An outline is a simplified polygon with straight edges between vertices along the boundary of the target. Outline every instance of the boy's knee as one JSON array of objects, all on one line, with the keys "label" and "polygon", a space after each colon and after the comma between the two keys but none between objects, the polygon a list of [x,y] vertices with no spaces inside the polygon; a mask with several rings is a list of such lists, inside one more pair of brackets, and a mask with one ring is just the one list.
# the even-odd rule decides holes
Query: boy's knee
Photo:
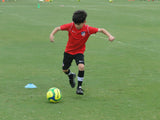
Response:
[{"label": "boy's knee", "polygon": [[65,73],[69,72],[68,71],[68,68],[67,70],[61,70]]},{"label": "boy's knee", "polygon": [[80,71],[84,71],[84,64],[78,64],[78,68]]}]

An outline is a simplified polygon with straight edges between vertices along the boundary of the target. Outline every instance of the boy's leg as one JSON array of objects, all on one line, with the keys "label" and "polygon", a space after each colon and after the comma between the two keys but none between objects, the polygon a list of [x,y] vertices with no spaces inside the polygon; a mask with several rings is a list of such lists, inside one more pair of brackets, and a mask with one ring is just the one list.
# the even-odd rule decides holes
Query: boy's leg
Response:
[{"label": "boy's leg", "polygon": [[82,54],[77,54],[75,58],[76,62],[78,66],[78,78],[77,76],[78,80],[78,84],[76,93],[82,95],[83,95],[82,82],[83,84],[84,74],[84,55]]},{"label": "boy's leg", "polygon": [[69,82],[72,88],[76,87],[75,86],[75,82],[76,74],[71,72],[69,68],[71,65],[73,59],[73,55],[67,54],[69,53],[64,53],[63,64],[63,68],[62,66],[63,71],[67,76],[68,74],[69,80]]},{"label": "boy's leg", "polygon": [[83,84],[84,74],[84,64],[78,64],[78,70],[79,68],[78,74],[78,78],[77,76],[78,80],[78,84],[76,93],[80,95],[83,95],[82,82]]},{"label": "boy's leg", "polygon": [[78,86],[76,87],[81,87],[83,82],[84,76],[84,64],[78,64],[78,71],[79,69],[78,74]]}]

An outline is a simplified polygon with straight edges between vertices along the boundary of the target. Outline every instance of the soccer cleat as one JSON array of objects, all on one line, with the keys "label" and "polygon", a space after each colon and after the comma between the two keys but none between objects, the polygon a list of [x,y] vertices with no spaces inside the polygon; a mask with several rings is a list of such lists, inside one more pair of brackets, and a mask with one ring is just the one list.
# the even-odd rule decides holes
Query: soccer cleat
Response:
[{"label": "soccer cleat", "polygon": [[78,87],[76,93],[79,95],[83,95],[83,89],[80,87]]},{"label": "soccer cleat", "polygon": [[77,74],[73,73],[69,76],[69,82],[72,88],[76,87],[75,86],[75,81],[76,75]]}]

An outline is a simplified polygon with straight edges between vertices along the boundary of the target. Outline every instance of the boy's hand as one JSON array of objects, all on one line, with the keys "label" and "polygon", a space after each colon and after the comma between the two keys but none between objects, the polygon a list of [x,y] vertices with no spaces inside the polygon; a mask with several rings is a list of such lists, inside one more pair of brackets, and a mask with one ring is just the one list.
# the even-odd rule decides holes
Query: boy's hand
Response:
[{"label": "boy's hand", "polygon": [[59,28],[61,27],[57,27],[51,32],[50,37],[50,41],[53,42],[54,42],[54,36],[56,33],[57,32],[62,29]]},{"label": "boy's hand", "polygon": [[52,35],[50,35],[50,42],[54,42],[54,36]]},{"label": "boy's hand", "polygon": [[116,38],[112,36],[107,30],[103,28],[99,28],[98,31],[101,32],[107,36],[108,36],[109,41],[112,41]]},{"label": "boy's hand", "polygon": [[115,38],[116,37],[110,36],[109,37],[109,41],[111,41],[112,42]]}]

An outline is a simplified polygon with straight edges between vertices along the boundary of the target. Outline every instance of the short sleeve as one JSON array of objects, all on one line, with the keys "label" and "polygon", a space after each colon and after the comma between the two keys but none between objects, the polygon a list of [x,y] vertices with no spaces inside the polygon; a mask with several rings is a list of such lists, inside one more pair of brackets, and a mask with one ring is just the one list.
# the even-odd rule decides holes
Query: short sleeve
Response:
[{"label": "short sleeve", "polygon": [[88,25],[88,30],[89,34],[94,34],[98,32],[98,28],[93,27],[89,26]]},{"label": "short sleeve", "polygon": [[73,23],[69,23],[67,24],[62,25],[61,24],[60,29],[63,30],[69,31],[69,28],[70,30],[73,25]]}]

